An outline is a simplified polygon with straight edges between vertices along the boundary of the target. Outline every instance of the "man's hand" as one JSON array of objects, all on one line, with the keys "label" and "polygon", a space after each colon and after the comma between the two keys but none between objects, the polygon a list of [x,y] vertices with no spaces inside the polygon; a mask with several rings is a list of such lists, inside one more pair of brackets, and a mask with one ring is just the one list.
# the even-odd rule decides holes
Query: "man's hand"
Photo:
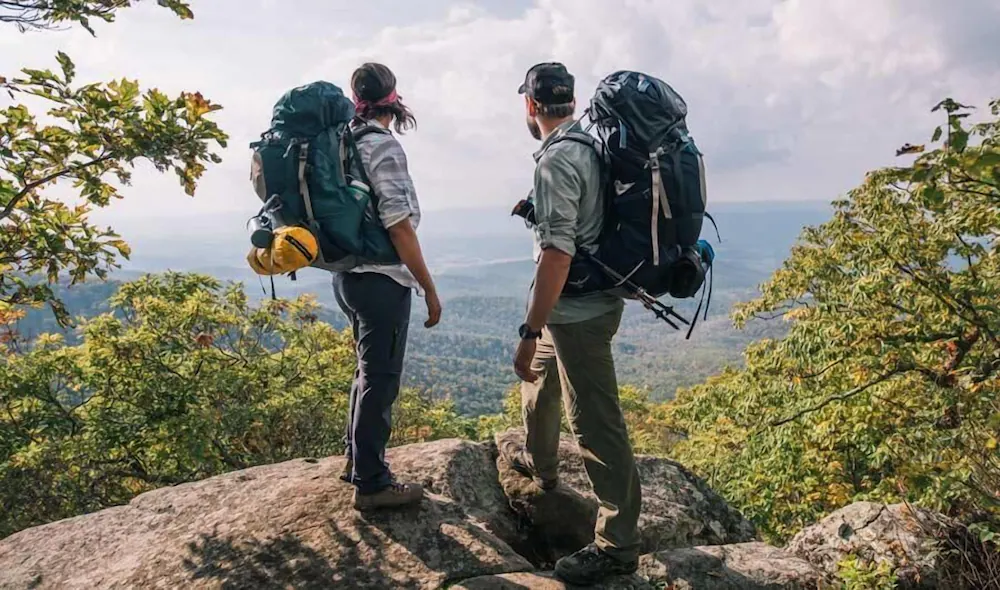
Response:
[{"label": "man's hand", "polygon": [[439,323],[442,311],[442,306],[437,294],[434,290],[426,293],[425,297],[426,301],[428,315],[428,319],[425,323],[425,328],[431,328]]},{"label": "man's hand", "polygon": [[516,352],[514,360],[514,369],[519,378],[527,382],[532,383],[537,381],[538,375],[531,370],[531,365],[535,355],[537,344],[537,339],[521,339]]},{"label": "man's hand", "polygon": [[[536,269],[533,293],[525,322],[529,326],[545,326],[548,316],[558,300],[569,271],[571,256],[555,248],[545,248],[542,253]],[[523,380],[532,384],[538,379],[538,375],[531,371],[531,365],[537,346],[537,339],[522,339],[517,349],[514,362],[515,373]]]}]

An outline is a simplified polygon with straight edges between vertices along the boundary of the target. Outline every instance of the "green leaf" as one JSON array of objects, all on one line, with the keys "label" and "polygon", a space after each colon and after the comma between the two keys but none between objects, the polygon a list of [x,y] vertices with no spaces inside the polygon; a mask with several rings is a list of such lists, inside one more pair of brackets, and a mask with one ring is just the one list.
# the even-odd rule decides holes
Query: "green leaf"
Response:
[{"label": "green leaf", "polygon": [[935,130],[932,137],[931,141],[936,142],[940,140],[942,136],[943,132],[942,126],[938,126]]},{"label": "green leaf", "polygon": [[72,82],[75,76],[75,66],[69,56],[60,50],[57,54],[57,60],[63,72],[65,82],[68,83]]},{"label": "green leaf", "polygon": [[85,16],[80,16],[77,20],[85,30],[91,34],[91,35],[96,37],[96,33],[90,24],[89,19]]},{"label": "green leaf", "polygon": [[901,148],[897,149],[896,154],[897,156],[921,153],[925,150],[925,145],[914,145],[907,143],[902,146]]},{"label": "green leaf", "polygon": [[979,155],[975,163],[976,167],[981,168],[996,166],[1000,166],[1000,151],[988,151]]},{"label": "green leaf", "polygon": [[24,68],[21,71],[30,77],[29,83],[37,84],[43,82],[49,81],[58,82],[58,78],[49,70],[43,70]]},{"label": "green leaf", "polygon": [[968,144],[969,136],[968,132],[962,130],[952,131],[949,144],[951,148],[958,152],[963,152],[966,148]]}]

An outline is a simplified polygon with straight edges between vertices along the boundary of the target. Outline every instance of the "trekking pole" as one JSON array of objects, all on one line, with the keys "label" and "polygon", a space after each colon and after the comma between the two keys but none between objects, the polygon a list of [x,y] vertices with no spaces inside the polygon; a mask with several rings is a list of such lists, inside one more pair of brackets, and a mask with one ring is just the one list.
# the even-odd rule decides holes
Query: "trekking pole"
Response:
[{"label": "trekking pole", "polygon": [[587,251],[583,250],[584,254],[619,285],[623,286],[635,295],[645,308],[653,312],[657,318],[662,320],[675,329],[680,330],[679,326],[670,319],[670,315],[676,318],[685,325],[690,325],[689,321],[675,312],[673,308],[664,304],[652,296],[642,288],[599,260]]}]

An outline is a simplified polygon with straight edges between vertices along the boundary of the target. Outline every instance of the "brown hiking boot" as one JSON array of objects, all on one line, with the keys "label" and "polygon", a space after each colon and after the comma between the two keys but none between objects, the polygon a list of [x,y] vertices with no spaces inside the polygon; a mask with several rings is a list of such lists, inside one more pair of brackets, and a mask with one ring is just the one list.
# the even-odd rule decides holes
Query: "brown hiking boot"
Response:
[{"label": "brown hiking boot", "polygon": [[547,491],[554,489],[558,486],[558,478],[543,478],[530,467],[526,450],[522,444],[512,440],[506,440],[498,449],[499,453],[510,465],[514,470],[524,476],[532,479],[542,490]]},{"label": "brown hiking boot", "polygon": [[421,485],[413,483],[404,484],[393,482],[386,488],[372,494],[360,494],[356,489],[354,495],[354,507],[359,510],[369,510],[399,507],[420,503],[423,497],[423,489]]}]

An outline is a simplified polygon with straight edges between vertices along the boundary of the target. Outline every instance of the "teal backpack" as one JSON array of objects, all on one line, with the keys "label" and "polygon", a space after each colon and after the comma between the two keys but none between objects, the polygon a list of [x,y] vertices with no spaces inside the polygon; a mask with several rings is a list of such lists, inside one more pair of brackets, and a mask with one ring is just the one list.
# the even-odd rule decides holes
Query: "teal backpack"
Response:
[{"label": "teal backpack", "polygon": [[364,133],[389,131],[371,126],[352,130],[351,123],[355,116],[355,107],[338,86],[328,82],[318,81],[288,90],[274,105],[270,127],[259,140],[250,144],[252,150],[251,181],[257,196],[265,203],[256,219],[273,228],[293,225],[308,228],[319,243],[319,256],[310,266],[333,271],[343,271],[362,264],[392,264],[400,261],[385,229],[379,220],[377,199],[363,168],[356,141]]}]

